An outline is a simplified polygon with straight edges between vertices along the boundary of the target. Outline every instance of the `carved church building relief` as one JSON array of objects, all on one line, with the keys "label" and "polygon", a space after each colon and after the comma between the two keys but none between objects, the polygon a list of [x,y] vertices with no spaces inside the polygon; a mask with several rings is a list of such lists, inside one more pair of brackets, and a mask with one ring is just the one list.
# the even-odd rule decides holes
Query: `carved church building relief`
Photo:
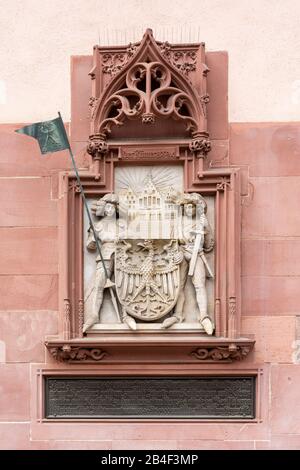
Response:
[{"label": "carved church building relief", "polygon": [[155,358],[162,363],[172,360],[189,363],[210,362],[229,362],[244,358],[253,348],[254,340],[240,336],[241,297],[240,290],[240,176],[238,168],[222,167],[209,159],[214,143],[210,141],[207,119],[210,98],[207,91],[209,76],[204,44],[173,45],[156,41],[148,29],[139,43],[121,47],[94,47],[93,66],[89,74],[92,84],[92,95],[85,108],[90,108],[90,134],[86,150],[90,160],[90,168],[79,173],[88,202],[101,251],[98,252],[95,237],[85,213],[74,174],[65,172],[61,175],[61,236],[64,241],[61,252],[60,336],[46,340],[47,347],[55,359],[72,362],[99,362],[115,363],[126,361],[148,362]]}]

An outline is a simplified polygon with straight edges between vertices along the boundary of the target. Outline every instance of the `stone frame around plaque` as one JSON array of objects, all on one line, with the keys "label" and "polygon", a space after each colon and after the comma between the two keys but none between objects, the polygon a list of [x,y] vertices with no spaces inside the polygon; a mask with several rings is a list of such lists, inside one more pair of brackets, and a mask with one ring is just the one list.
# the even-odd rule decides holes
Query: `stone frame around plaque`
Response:
[{"label": "stone frame around plaque", "polygon": [[[82,333],[83,317],[83,210],[81,197],[73,174],[63,172],[60,179],[61,199],[60,197],[61,213],[60,236],[61,241],[60,264],[60,294],[59,337],[47,339],[46,344],[52,355],[58,359],[74,362],[108,361],[112,353],[122,361],[125,347],[132,360],[136,353],[140,356],[144,351],[147,344],[152,349],[167,344],[173,348],[179,348],[181,359],[193,357],[195,361],[228,362],[245,357],[253,348],[253,340],[241,337],[240,330],[241,303],[240,294],[240,242],[239,238],[240,216],[240,185],[238,169],[207,170],[199,182],[188,181],[187,191],[200,192],[204,195],[211,195],[215,197],[215,237],[216,241],[215,264],[215,310],[216,332],[214,336],[209,338],[194,332],[182,332],[182,334],[171,332],[146,333],[142,338],[129,331],[121,334],[103,333],[92,338],[84,338]],[[95,180],[95,175],[81,172],[81,178],[87,195],[96,198],[109,192],[102,184]],[[186,168],[189,164],[188,158],[184,156],[177,158],[184,167],[185,172],[190,175]],[[119,159],[115,161],[112,152],[111,158],[106,163],[110,171],[115,164],[120,164]],[[168,359],[170,350],[161,347],[161,360]],[[89,351],[85,357],[85,348]],[[101,354],[102,348],[105,354]]]},{"label": "stone frame around plaque", "polygon": [[192,422],[200,425],[205,423],[220,424],[240,423],[260,428],[267,418],[267,410],[263,398],[268,395],[267,370],[256,365],[250,365],[243,366],[241,362],[233,367],[228,365],[225,370],[223,364],[216,364],[212,366],[208,364],[188,364],[184,370],[178,364],[149,364],[146,369],[142,367],[138,367],[133,364],[113,365],[107,371],[107,366],[103,364],[95,366],[91,364],[84,367],[80,366],[67,367],[62,363],[58,369],[53,359],[51,364],[46,365],[38,364],[34,365],[31,370],[32,404],[32,427],[33,435],[40,432],[46,436],[56,432],[64,438],[68,436],[70,424],[79,423],[85,424],[91,439],[96,431],[93,427],[94,423],[106,423],[113,426],[124,423],[162,423],[162,418],[153,418],[149,417],[137,418],[133,417],[129,418],[88,418],[90,417],[74,418],[46,418],[45,401],[45,377],[57,378],[62,377],[78,377],[82,378],[89,377],[152,377],[156,378],[163,377],[171,377],[175,378],[186,377],[202,378],[211,377],[255,377],[255,418],[192,418],[188,417],[172,418],[163,418],[163,423],[170,423],[188,425]]}]

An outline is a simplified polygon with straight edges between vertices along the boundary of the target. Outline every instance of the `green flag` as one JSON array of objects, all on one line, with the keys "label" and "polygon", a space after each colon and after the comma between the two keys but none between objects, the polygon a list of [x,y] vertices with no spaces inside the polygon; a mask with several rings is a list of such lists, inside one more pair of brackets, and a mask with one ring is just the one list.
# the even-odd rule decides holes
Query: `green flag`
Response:
[{"label": "green flag", "polygon": [[75,161],[69,142],[68,138],[60,113],[58,113],[59,117],[53,120],[35,123],[17,130],[15,132],[27,135],[33,137],[38,141],[42,155],[43,154],[60,151],[61,150],[68,149],[70,154],[75,173],[89,221],[93,232],[96,245],[103,267],[106,279],[106,287],[109,287],[111,298],[120,322],[121,320],[118,305],[112,287],[113,283],[109,284],[108,281],[110,281],[109,276],[101,250],[99,241],[89,209]]},{"label": "green flag", "polygon": [[34,138],[38,141],[42,155],[43,154],[54,152],[66,149],[70,149],[70,147],[68,139],[63,122],[60,116],[58,118],[48,121],[40,122],[29,125],[15,131],[15,132],[28,135]]}]

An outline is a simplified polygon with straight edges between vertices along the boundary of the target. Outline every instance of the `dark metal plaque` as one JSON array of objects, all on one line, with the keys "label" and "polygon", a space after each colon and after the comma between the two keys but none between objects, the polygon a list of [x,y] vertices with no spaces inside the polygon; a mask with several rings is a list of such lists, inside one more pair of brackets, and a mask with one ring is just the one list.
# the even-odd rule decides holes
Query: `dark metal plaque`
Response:
[{"label": "dark metal plaque", "polygon": [[45,401],[46,419],[71,418],[75,419],[82,418],[94,419],[101,418],[186,418],[209,419],[253,419],[255,415],[255,377],[251,376],[241,377],[108,377],[45,377]]}]

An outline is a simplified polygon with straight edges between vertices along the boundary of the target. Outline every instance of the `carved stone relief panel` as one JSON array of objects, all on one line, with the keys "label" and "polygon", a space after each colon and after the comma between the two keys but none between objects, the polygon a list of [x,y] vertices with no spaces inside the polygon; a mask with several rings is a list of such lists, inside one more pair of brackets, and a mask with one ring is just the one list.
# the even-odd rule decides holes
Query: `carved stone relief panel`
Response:
[{"label": "carved stone relief panel", "polygon": [[90,135],[86,151],[91,156],[89,170],[79,172],[95,228],[91,230],[73,174],[64,172],[60,178],[61,202],[61,265],[59,338],[47,341],[48,350],[56,359],[72,362],[135,362],[139,361],[224,362],[241,359],[251,351],[255,340],[241,337],[240,210],[240,172],[238,168],[212,166],[204,162],[211,149],[206,108],[209,102],[207,90],[207,68],[204,44],[172,45],[155,41],[151,30],[147,30],[140,42],[130,46],[94,47],[93,67],[90,73],[92,84]]},{"label": "carved stone relief panel", "polygon": [[110,280],[115,289],[117,296],[114,300],[109,289],[105,287],[106,280],[102,261],[93,253],[94,242],[89,231],[87,218],[83,227],[86,239],[84,251],[85,317],[84,331],[97,331],[105,329],[121,330],[126,329],[157,330],[169,328],[178,330],[197,329],[212,335],[214,327],[214,254],[213,250],[214,236],[214,199],[211,195],[203,199],[205,209],[201,217],[194,213],[202,200],[201,196],[195,193],[190,195],[183,193],[183,167],[170,165],[117,167],[115,171],[115,192],[96,200],[89,200],[102,247],[103,256]]}]

